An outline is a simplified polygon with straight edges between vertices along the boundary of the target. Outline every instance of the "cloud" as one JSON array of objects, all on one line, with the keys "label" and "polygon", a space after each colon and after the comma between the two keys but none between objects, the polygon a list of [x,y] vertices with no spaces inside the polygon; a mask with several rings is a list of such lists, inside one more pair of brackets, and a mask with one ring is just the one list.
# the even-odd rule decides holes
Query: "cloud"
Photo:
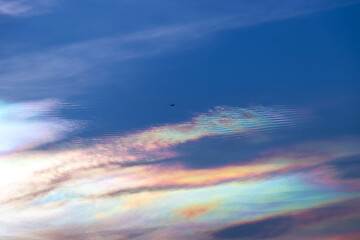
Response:
[{"label": "cloud", "polygon": [[[325,206],[330,203],[334,203],[353,198],[360,195],[353,193],[339,191],[306,181],[306,175],[291,174],[257,181],[242,181],[195,189],[179,189],[164,191],[125,194],[116,198],[106,199],[83,199],[71,198],[64,193],[76,190],[76,185],[68,186],[47,196],[48,200],[63,198],[64,204],[55,204],[51,203],[14,205],[7,205],[0,218],[4,222],[6,227],[9,222],[16,222],[18,226],[22,226],[16,234],[28,236],[51,236],[47,239],[55,239],[56,233],[62,234],[65,239],[70,236],[66,233],[71,232],[71,236],[76,236],[81,239],[85,239],[89,236],[100,236],[95,234],[113,231],[125,237],[129,230],[135,235],[142,233],[147,229],[156,229],[140,236],[138,239],[183,239],[187,237],[194,239],[209,239],[208,232],[234,224],[245,224],[260,219],[275,218],[281,215],[296,214],[308,209]],[[183,212],[185,208],[185,217],[179,217],[179,212]],[[275,235],[287,232],[287,228],[283,231],[278,230]],[[303,222],[307,222],[305,216]]]},{"label": "cloud", "polygon": [[[34,149],[4,153],[0,157],[0,238],[39,239],[45,237],[50,240],[99,238],[116,239],[207,239],[211,232],[242,224],[247,224],[262,220],[259,224],[247,225],[246,229],[259,227],[264,231],[248,233],[236,227],[239,236],[246,235],[276,237],[292,232],[293,224],[286,225],[281,216],[297,214],[310,209],[359,197],[359,190],[352,187],[354,179],[349,183],[336,175],[336,168],[325,168],[333,161],[360,155],[359,139],[354,138],[309,142],[263,151],[258,157],[215,168],[197,169],[186,168],[181,162],[169,161],[165,164],[159,160],[173,158],[181,153],[176,152],[176,146],[206,138],[220,138],[233,135],[248,136],[259,132],[284,128],[294,123],[305,114],[282,107],[264,107],[242,108],[221,106],[204,113],[199,113],[187,121],[173,124],[166,124],[122,135],[80,143],[49,147],[45,150]],[[25,122],[34,117],[42,120],[40,126],[46,126],[53,118],[44,118],[43,112],[47,113],[54,104],[43,102],[7,104],[6,120],[12,116]],[[39,130],[27,125],[25,133],[36,134]],[[316,222],[309,214],[300,219],[304,222]],[[279,228],[268,231],[270,223],[278,222]],[[28,143],[18,145],[39,144],[36,138]],[[330,219],[334,215],[326,215]]]},{"label": "cloud", "polygon": [[51,100],[21,103],[12,103],[0,102],[0,155],[8,152],[24,150],[36,147],[46,143],[52,142],[61,139],[68,133],[75,129],[77,124],[74,122],[67,121],[63,119],[55,117],[55,110],[61,105],[58,102]]},{"label": "cloud", "polygon": [[335,168],[337,172],[340,177],[346,180],[350,180],[354,179],[355,180],[360,178],[360,155],[356,155],[358,156],[353,156],[346,158],[341,158],[329,164],[331,166]]},{"label": "cloud", "polygon": [[[356,190],[351,186],[356,185],[356,181],[344,181],[336,176],[336,172],[332,169],[318,167],[323,163],[329,163],[338,158],[339,150],[335,152],[318,152],[315,150],[306,154],[302,154],[306,149],[315,145],[322,148],[331,149],[340,144],[343,152],[341,156],[354,156],[360,152],[356,150],[359,145],[358,141],[351,146],[349,141],[335,141],[315,144],[306,144],[299,146],[288,148],[286,152],[273,154],[263,158],[257,159],[236,165],[229,165],[222,167],[202,169],[192,169],[186,168],[180,164],[165,164],[138,165],[129,167],[115,168],[111,165],[99,167],[98,170],[91,169],[88,171],[84,171],[77,177],[100,179],[105,172],[113,177],[95,181],[91,181],[78,186],[77,190],[80,195],[96,198],[116,197],[128,193],[132,193],[152,191],[172,191],[178,189],[185,189],[198,188],[217,185],[237,181],[260,180],[300,171],[309,171],[308,181],[312,183],[321,183],[322,185],[347,187],[351,190]],[[91,185],[97,188],[90,190]],[[298,155],[300,152],[302,156],[294,156],[294,154]]]},{"label": "cloud", "polygon": [[[124,64],[136,59],[145,59],[155,55],[193,46],[198,42],[223,30],[244,28],[258,24],[290,18],[339,6],[359,2],[355,1],[320,0],[314,1],[304,0],[300,1],[275,1],[270,4],[266,1],[255,2],[251,1],[230,1],[224,6],[219,7],[219,13],[209,16],[205,14],[190,22],[181,20],[177,23],[169,26],[156,26],[151,29],[147,29],[117,36],[69,44],[13,56],[5,59],[0,59],[1,80],[0,93],[9,98],[45,98],[51,92],[52,96],[63,97],[81,92],[90,87],[105,81],[109,81],[106,72],[112,71],[109,66],[117,63],[117,71],[126,71]],[[27,2],[22,2],[21,6]]]},{"label": "cloud", "polygon": [[[344,223],[348,218],[351,222],[352,217],[356,217],[360,206],[356,198],[355,200],[351,200],[339,202],[290,214],[286,214],[273,217],[262,218],[251,221],[229,226],[214,232],[213,235],[216,239],[298,239],[327,239],[334,235],[338,235],[339,239],[354,235],[354,226]],[[342,224],[341,228],[329,230],[332,224]],[[321,231],[322,227],[328,229],[327,231]]]},{"label": "cloud", "polygon": [[[0,75],[0,81],[4,84],[0,87],[0,91],[7,91],[13,92],[15,87],[21,90],[24,97],[46,96],[51,88],[51,95],[61,96],[65,93],[73,93],[74,85],[79,86],[98,84],[97,80],[90,76],[96,73],[91,70],[95,69],[99,72],[98,68],[112,62],[120,63],[123,61],[151,56],[172,48],[188,38],[192,39],[213,26],[217,26],[225,21],[220,19],[214,21],[167,27],[159,27],[154,29],[131,33],[112,38],[107,38],[67,45],[46,50],[41,52],[31,53],[0,60],[0,68],[3,72]],[[16,95],[20,95],[17,89],[16,91]]]},{"label": "cloud", "polygon": [[[99,142],[89,146],[79,146],[59,151],[25,153],[21,153],[3,157],[2,163],[17,161],[27,167],[19,175],[23,178],[33,179],[24,185],[15,183],[12,185],[5,181],[0,184],[8,186],[3,191],[1,201],[8,201],[46,194],[59,186],[73,179],[87,178],[86,171],[93,175],[102,174],[107,168],[124,167],[129,164],[152,162],[175,157],[177,153],[171,150],[174,146],[187,142],[198,140],[205,137],[231,135],[236,134],[244,136],[259,132],[288,126],[295,123],[297,116],[292,110],[273,108],[257,107],[246,109],[247,108],[227,107],[223,106],[214,108],[207,113],[198,114],[191,121],[155,127],[124,136],[104,139]],[[108,189],[108,191],[126,191],[141,187],[152,187],[151,182],[146,176],[151,176],[150,172],[160,174],[162,172],[138,168],[125,169],[119,176],[117,189]],[[260,167],[258,170],[256,166],[235,173],[232,169],[228,169],[227,177],[220,174],[215,178],[219,181],[247,175],[250,170],[254,175],[267,169],[276,170],[276,166]],[[192,182],[192,172],[182,171],[178,169],[176,174],[180,178],[176,185],[186,185]],[[197,171],[202,177],[198,178],[197,184],[202,184],[211,180],[209,175],[215,175],[215,171]],[[150,171],[140,178],[136,175],[141,171]],[[33,132],[30,127],[27,131],[31,136],[41,136]],[[161,182],[155,180],[154,185],[162,186]],[[42,126],[50,124],[46,121]],[[36,164],[32,164],[36,158]],[[167,178],[172,176],[162,176]]]},{"label": "cloud", "polygon": [[219,231],[214,234],[215,238],[226,239],[267,239],[277,237],[283,235],[289,231],[293,227],[293,223],[292,218],[288,217],[277,217],[273,218],[269,218],[264,220],[241,224],[241,225],[229,227]]},{"label": "cloud", "polygon": [[180,216],[186,218],[186,219],[191,220],[196,219],[205,214],[211,211],[216,208],[216,204],[212,203],[213,204],[203,204],[193,205],[187,206],[178,210],[179,217]]},{"label": "cloud", "polygon": [[0,14],[12,16],[16,17],[20,16],[24,16],[38,14],[43,13],[47,11],[54,5],[55,1],[53,0],[0,0]]}]

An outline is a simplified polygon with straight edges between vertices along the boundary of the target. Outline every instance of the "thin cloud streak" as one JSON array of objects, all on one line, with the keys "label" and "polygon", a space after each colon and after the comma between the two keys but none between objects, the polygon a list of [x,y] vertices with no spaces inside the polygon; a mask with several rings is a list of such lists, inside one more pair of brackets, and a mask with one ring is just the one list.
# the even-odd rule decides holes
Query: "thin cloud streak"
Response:
[{"label": "thin cloud streak", "polygon": [[6,15],[14,17],[27,16],[31,15],[40,14],[49,11],[51,7],[55,4],[55,0],[0,0],[0,14]]},{"label": "thin cloud streak", "polygon": [[340,6],[360,2],[358,1],[305,1],[281,1],[269,5],[265,2],[257,3],[245,2],[241,4],[234,4],[233,9],[239,10],[231,12],[226,11],[226,15],[209,18],[191,23],[168,26],[159,26],[154,28],[113,37],[82,42],[56,47],[41,51],[15,56],[0,60],[0,79],[1,83],[0,92],[10,98],[30,98],[35,96],[40,97],[48,97],[50,90],[52,95],[62,97],[81,92],[85,90],[82,86],[90,87],[102,83],[106,77],[107,65],[116,63],[123,72],[122,63],[137,59],[145,59],[154,55],[195,46],[198,41],[226,29],[237,29],[252,26],[257,24],[295,17]]}]

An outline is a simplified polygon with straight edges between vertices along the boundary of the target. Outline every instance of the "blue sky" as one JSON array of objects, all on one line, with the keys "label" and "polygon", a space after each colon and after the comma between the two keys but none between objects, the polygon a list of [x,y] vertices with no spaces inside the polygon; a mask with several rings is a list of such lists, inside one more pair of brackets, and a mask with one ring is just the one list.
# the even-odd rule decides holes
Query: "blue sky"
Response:
[{"label": "blue sky", "polygon": [[[114,0],[103,1],[97,0],[0,0],[0,157],[3,163],[1,185],[9,188],[0,198],[0,222],[4,222],[0,235],[10,239],[91,239],[97,237],[101,239],[267,239],[357,239],[360,227],[350,223],[360,217],[360,212],[348,213],[347,206],[358,209],[359,180],[349,166],[359,170],[360,100],[360,44],[360,0],[280,0],[242,1]],[[330,233],[320,230],[338,224],[345,226]],[[344,209],[338,223],[333,219],[337,208]],[[318,229],[312,229],[308,215],[318,220]],[[268,232],[271,225],[283,226],[274,232]],[[310,196],[310,201],[299,200],[304,193]],[[207,196],[213,196],[214,200],[206,202]],[[294,224],[284,224],[289,218]],[[14,214],[21,210],[21,217]],[[169,181],[167,185],[158,179]],[[88,226],[97,226],[96,231]]]}]

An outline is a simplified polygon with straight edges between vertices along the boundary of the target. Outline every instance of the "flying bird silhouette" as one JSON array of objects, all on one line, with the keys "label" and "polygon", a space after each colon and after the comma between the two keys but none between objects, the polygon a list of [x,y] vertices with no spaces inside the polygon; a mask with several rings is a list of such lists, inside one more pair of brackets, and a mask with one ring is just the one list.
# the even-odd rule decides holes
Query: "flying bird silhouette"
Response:
[{"label": "flying bird silhouette", "polygon": [[170,104],[171,107],[174,107],[175,105],[175,103]]}]

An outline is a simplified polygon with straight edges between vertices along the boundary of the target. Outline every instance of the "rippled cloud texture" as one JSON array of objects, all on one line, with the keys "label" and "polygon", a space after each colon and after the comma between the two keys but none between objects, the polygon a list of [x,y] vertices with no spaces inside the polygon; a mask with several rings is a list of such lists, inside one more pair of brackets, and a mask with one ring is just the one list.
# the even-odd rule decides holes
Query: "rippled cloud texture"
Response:
[{"label": "rippled cloud texture", "polygon": [[[78,125],[50,114],[59,104],[53,101],[37,102],[11,104],[3,102],[0,108],[1,136],[4,143],[0,153],[0,239],[7,239],[140,239],[257,239],[262,238],[285,239],[356,239],[359,219],[359,190],[356,160],[360,155],[360,140],[356,138],[347,138],[298,143],[270,149],[263,149],[256,157],[227,164],[219,156],[219,167],[192,169],[175,159],[182,154],[176,147],[189,143],[232,136],[246,137],[258,134],[274,134],[277,130],[291,127],[306,116],[306,110],[278,107],[259,107],[245,108],[221,106],[194,116],[190,121],[159,126],[123,135],[101,139],[54,144],[45,150],[38,147],[61,139]],[[353,167],[338,167],[347,163]]]}]

